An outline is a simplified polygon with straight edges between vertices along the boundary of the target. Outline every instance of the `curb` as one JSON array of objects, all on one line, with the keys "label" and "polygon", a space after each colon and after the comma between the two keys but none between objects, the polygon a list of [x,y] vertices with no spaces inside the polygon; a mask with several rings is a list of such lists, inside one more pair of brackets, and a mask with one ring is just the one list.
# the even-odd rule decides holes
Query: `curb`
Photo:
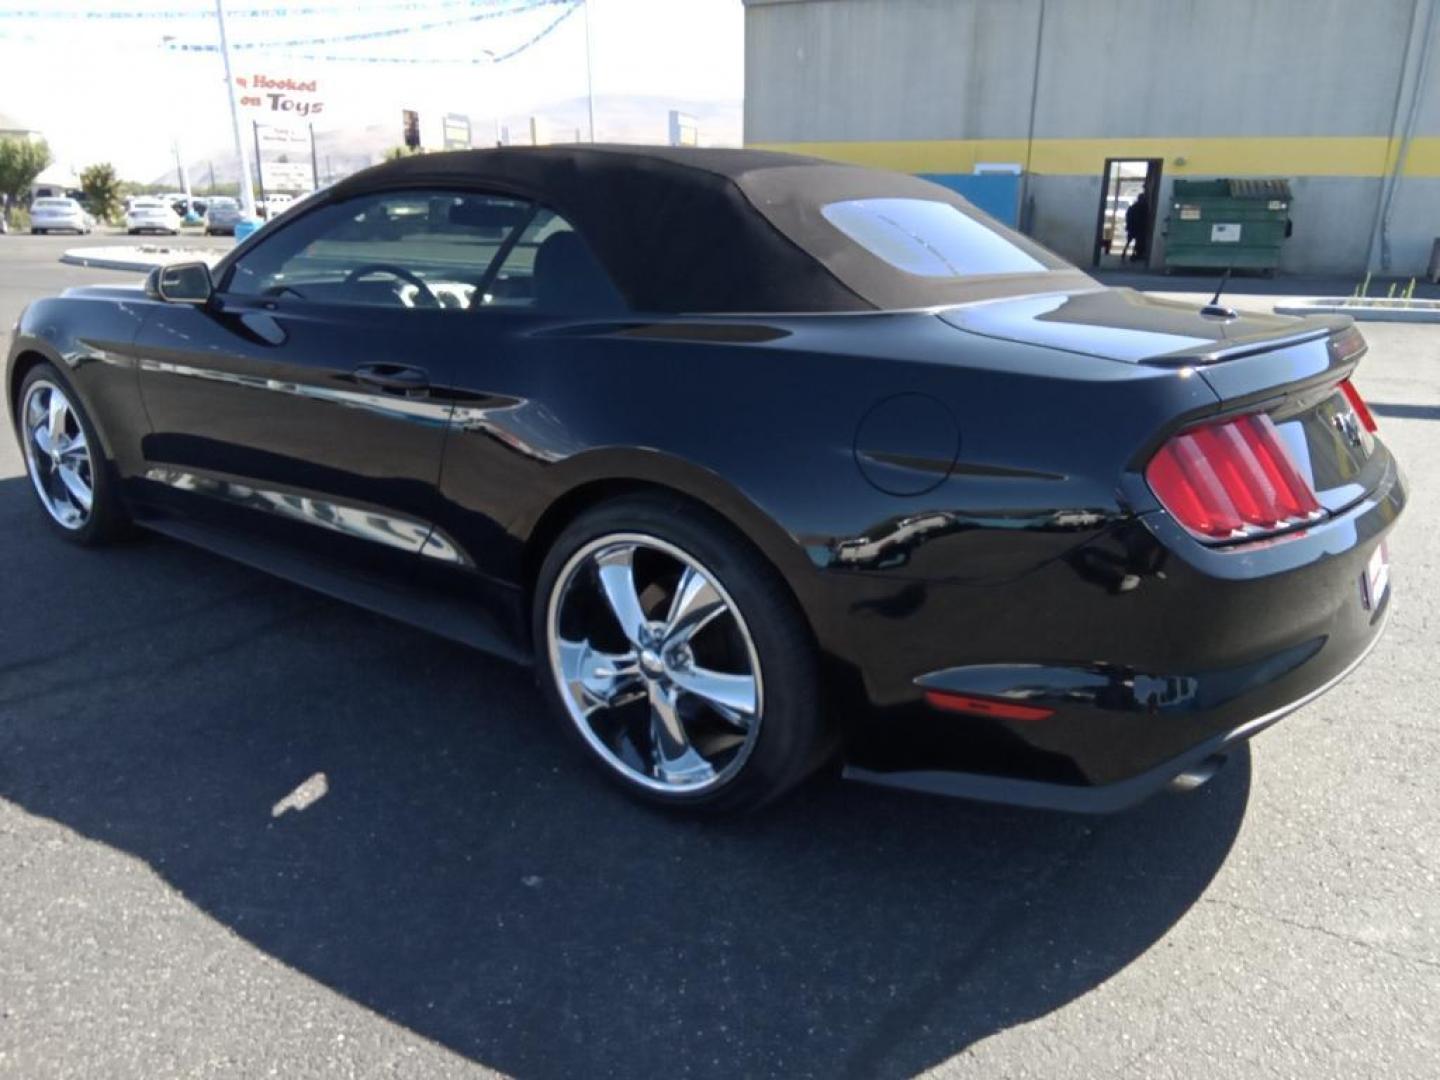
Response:
[{"label": "curb", "polygon": [[1409,300],[1378,298],[1359,299],[1352,297],[1319,297],[1296,303],[1276,304],[1273,310],[1278,314],[1294,315],[1335,314],[1348,315],[1356,321],[1381,321],[1415,323],[1440,323],[1440,301],[1420,299]]},{"label": "curb", "polygon": [[65,264],[114,270],[147,272],[155,267],[175,262],[200,260],[212,263],[224,255],[224,251],[193,248],[177,248],[125,245],[112,245],[69,249],[63,252],[58,261]]}]

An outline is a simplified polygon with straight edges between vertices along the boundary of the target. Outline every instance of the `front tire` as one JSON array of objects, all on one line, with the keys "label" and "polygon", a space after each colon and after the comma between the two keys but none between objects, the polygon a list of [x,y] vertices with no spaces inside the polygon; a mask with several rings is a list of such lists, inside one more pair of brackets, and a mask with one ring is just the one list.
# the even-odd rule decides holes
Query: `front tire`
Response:
[{"label": "front tire", "polygon": [[646,495],[604,503],[576,519],[552,545],[539,575],[532,614],[541,691],[590,759],[632,796],[661,805],[715,813],[756,808],[786,793],[821,765],[830,744],[821,716],[815,651],[803,618],[778,573],[721,519],[680,499]]},{"label": "front tire", "polygon": [[120,500],[113,471],[95,429],[76,394],[54,366],[44,362],[29,371],[22,382],[18,399],[19,434],[27,471],[39,505],[52,529],[66,540],[84,546],[97,546],[121,538],[129,531],[130,519]]}]

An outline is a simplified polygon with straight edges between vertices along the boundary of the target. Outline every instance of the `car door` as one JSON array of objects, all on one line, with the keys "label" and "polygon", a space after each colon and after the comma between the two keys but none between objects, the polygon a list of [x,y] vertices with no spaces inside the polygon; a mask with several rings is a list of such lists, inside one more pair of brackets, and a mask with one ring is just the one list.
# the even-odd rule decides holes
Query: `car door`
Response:
[{"label": "car door", "polygon": [[301,549],[308,557],[369,575],[409,577],[419,558],[458,559],[458,548],[433,525],[438,475],[452,402],[446,392],[462,345],[462,328],[501,244],[532,212],[524,201],[471,192],[410,190],[367,195],[314,207],[250,247],[223,274],[205,304],[158,303],[137,336],[140,387],[152,429],[141,444],[146,465],[142,497],[152,505],[233,537]]},{"label": "car door", "polygon": [[[434,521],[465,557],[451,561],[425,560],[418,579],[430,588],[489,613],[516,642],[528,640],[528,611],[524,607],[522,553],[515,520],[554,496],[554,466],[591,445],[583,418],[566,405],[604,399],[630,345],[615,333],[633,318],[629,307],[588,243],[558,211],[538,205],[523,226],[510,235],[464,328],[451,390],[454,400]],[[641,395],[631,407],[647,407]]]}]

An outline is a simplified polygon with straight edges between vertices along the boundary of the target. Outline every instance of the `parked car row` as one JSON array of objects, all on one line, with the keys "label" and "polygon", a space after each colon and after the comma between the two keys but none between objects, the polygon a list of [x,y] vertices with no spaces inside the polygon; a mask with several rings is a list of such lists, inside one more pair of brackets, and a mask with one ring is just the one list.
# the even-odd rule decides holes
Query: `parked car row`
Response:
[{"label": "parked car row", "polygon": [[[154,233],[178,235],[190,209],[202,215],[205,235],[233,235],[243,215],[238,200],[229,196],[212,196],[202,199],[167,195],[153,196],[129,196],[124,200],[123,223],[127,234]],[[36,198],[31,206],[31,232],[37,234],[66,231],[83,235],[91,233],[98,221],[78,199],[58,196]],[[295,196],[280,193],[257,203],[256,210],[259,217],[269,219],[277,216],[294,204]]]}]

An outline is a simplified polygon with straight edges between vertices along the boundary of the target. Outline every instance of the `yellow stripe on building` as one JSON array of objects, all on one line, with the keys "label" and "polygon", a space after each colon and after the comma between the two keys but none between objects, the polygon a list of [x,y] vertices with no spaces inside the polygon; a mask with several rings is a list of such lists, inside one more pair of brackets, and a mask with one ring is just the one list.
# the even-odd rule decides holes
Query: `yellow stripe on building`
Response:
[{"label": "yellow stripe on building", "polygon": [[[969,173],[977,163],[1017,163],[1040,175],[1099,175],[1107,158],[1162,158],[1167,175],[1322,177],[1381,177],[1392,169],[1396,148],[1387,137],[1351,137],[1247,137],[1038,139],[1028,146],[1025,139],[794,142],[749,144],[757,148],[811,155],[845,162],[908,172]],[[1440,177],[1440,136],[1413,138],[1406,162],[1405,176]]]}]

